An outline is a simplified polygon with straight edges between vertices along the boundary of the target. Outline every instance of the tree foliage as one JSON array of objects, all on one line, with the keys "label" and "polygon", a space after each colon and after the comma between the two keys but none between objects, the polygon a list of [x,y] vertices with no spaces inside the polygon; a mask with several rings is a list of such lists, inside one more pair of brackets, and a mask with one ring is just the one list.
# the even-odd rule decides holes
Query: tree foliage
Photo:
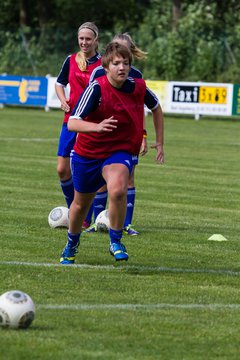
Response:
[{"label": "tree foliage", "polygon": [[168,1],[168,7],[160,1],[152,0],[151,6],[138,30],[138,43],[146,49],[147,48],[149,54],[148,59],[144,66],[144,73],[145,77],[165,79],[167,80],[220,81],[227,81],[231,82],[238,81],[239,73],[237,66],[239,58],[238,42],[239,36],[239,11],[240,7],[237,1],[231,0],[229,2],[219,1],[182,1],[181,14],[181,18],[178,19],[177,26],[172,27],[171,5]]},{"label": "tree foliage", "polygon": [[135,0],[111,2],[104,0],[98,2],[91,0],[73,0],[69,2],[61,0],[22,0],[18,2],[11,0],[5,0],[2,6],[0,22],[0,40],[1,52],[0,73],[27,75],[36,75],[57,74],[64,59],[68,54],[77,50],[77,29],[82,22],[89,21],[94,21],[100,29],[100,51],[116,32],[129,32],[139,47],[143,50],[149,52],[147,60],[135,64],[142,70],[145,78],[168,80],[212,81],[239,82],[240,71],[237,65],[240,59],[240,50],[238,45],[240,38],[240,3],[236,0],[165,0]]}]

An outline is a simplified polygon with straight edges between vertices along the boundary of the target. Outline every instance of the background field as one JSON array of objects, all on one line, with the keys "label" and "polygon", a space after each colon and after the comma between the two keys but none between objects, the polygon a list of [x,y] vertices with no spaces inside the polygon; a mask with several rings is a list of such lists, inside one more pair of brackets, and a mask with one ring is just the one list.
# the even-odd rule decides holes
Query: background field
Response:
[{"label": "background field", "polygon": [[[75,266],[66,267],[58,265],[60,253],[66,242],[66,230],[53,230],[48,227],[47,215],[53,207],[64,204],[56,172],[56,151],[63,113],[56,111],[46,113],[42,110],[4,108],[0,112],[0,221],[1,225],[0,240],[0,293],[13,289],[25,291],[32,297],[36,305],[36,317],[31,327],[26,331],[0,330],[0,352],[3,359],[96,359],[156,360],[239,359],[240,347],[239,323],[240,317],[239,285],[240,271],[239,255],[240,245],[240,184],[239,180],[240,168],[240,120],[203,118],[199,120],[165,117],[166,164],[162,166],[155,164],[153,149],[140,161],[136,175],[137,194],[134,221],[134,227],[142,233],[139,237],[123,237],[130,257],[127,263],[116,265],[108,252],[108,236],[104,234],[84,234]],[[217,233],[224,235],[229,240],[225,242],[208,241],[209,236]],[[147,122],[149,145],[154,141],[152,122],[150,117]]]}]

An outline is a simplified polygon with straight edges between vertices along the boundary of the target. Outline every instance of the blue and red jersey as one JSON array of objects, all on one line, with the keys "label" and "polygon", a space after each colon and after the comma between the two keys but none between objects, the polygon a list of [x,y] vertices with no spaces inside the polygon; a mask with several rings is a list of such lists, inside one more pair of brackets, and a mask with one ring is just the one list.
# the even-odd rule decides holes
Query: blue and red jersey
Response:
[{"label": "blue and red jersey", "polygon": [[57,78],[56,84],[58,84],[65,87],[68,83],[70,86],[70,91],[68,104],[70,107],[70,112],[64,114],[64,122],[67,122],[70,116],[72,111],[84,89],[85,89],[89,82],[90,77],[93,70],[101,64],[101,55],[97,53],[95,56],[87,60],[87,67],[85,71],[80,70],[76,61],[76,55],[78,54],[73,54],[67,57]]},{"label": "blue and red jersey", "polygon": [[101,159],[106,158],[117,151],[126,151],[134,155],[138,155],[140,150],[143,136],[143,121],[144,103],[152,110],[158,106],[158,100],[154,94],[146,87],[146,82],[142,79],[138,79],[128,78],[124,83],[121,89],[114,88],[109,82],[106,75],[100,77],[88,86],[83,93],[73,111],[71,118],[76,118],[80,121],[88,121],[98,123],[112,116],[118,120],[117,128],[110,133],[97,133],[93,132],[87,133],[78,133],[77,139],[73,150],[80,155],[88,158]]}]

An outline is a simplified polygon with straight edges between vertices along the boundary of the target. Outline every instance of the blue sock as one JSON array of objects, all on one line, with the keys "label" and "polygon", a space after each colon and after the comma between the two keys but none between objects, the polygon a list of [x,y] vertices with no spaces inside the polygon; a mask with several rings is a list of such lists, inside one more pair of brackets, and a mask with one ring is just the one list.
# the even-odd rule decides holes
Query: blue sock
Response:
[{"label": "blue sock", "polygon": [[121,230],[114,230],[110,228],[109,231],[110,241],[111,245],[112,243],[116,243],[120,242],[120,239],[121,241],[123,231]]},{"label": "blue sock", "polygon": [[89,209],[85,219],[90,225],[92,221],[93,207],[93,203],[92,203]]},{"label": "blue sock", "polygon": [[124,227],[126,227],[130,224],[132,224],[132,220],[133,216],[135,201],[135,196],[136,194],[135,187],[131,187],[133,188],[129,188],[127,194],[127,210],[124,225]]},{"label": "blue sock", "polygon": [[80,237],[81,233],[75,234],[71,234],[68,230],[68,245],[72,247],[76,246],[79,242],[80,241]]},{"label": "blue sock", "polygon": [[67,204],[67,207],[70,208],[70,206],[73,200],[74,196],[74,191],[73,182],[72,178],[71,178],[66,181],[60,181],[60,183],[62,190],[63,193]]},{"label": "blue sock", "polygon": [[97,192],[94,199],[93,203],[94,209],[94,219],[95,221],[98,215],[101,211],[105,210],[107,201],[108,193],[108,191],[103,191],[105,192]]}]

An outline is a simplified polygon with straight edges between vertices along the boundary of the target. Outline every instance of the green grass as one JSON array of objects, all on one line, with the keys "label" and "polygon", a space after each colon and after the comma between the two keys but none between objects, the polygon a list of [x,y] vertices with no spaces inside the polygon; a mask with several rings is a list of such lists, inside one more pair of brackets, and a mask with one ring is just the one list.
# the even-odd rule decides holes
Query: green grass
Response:
[{"label": "green grass", "polygon": [[[1,358],[9,360],[61,359],[148,360],[186,360],[239,359],[240,343],[239,327],[240,317],[239,285],[240,271],[239,255],[240,251],[240,188],[239,184],[240,168],[240,120],[203,118],[199,122],[189,118],[165,117],[165,152],[166,162],[164,166],[157,165],[154,160],[155,152],[151,149],[147,155],[141,159],[136,171],[136,184],[137,194],[133,226],[142,233],[139,237],[123,237],[130,257],[127,263],[115,264],[108,252],[108,236],[104,234],[83,234],[75,267],[58,266],[59,256],[66,241],[66,230],[50,229],[47,222],[48,213],[54,206],[65,205],[56,172],[56,153],[62,118],[62,112],[15,108],[5,108],[0,111],[0,220],[1,226],[0,293],[14,289],[26,291],[36,303],[36,317],[30,328],[23,331],[0,329],[0,344]],[[154,142],[152,121],[150,117],[147,121],[149,145]],[[215,233],[224,235],[229,241],[223,242],[207,241]]]}]

